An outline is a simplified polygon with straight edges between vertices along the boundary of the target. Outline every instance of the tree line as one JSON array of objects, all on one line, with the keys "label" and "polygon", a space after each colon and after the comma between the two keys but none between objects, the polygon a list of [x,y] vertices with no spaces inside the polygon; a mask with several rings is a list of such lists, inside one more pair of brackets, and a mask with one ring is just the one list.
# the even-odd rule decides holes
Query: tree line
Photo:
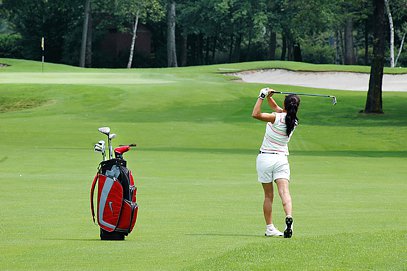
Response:
[{"label": "tree line", "polygon": [[[370,65],[372,61],[374,38],[377,20],[374,14],[374,0],[311,0],[307,1],[299,0],[46,0],[0,0],[0,57],[17,57],[39,60],[41,55],[40,40],[45,36],[47,61],[87,67],[149,67],[182,66],[261,60],[286,60],[319,63],[354,64]],[[407,65],[407,54],[402,51],[407,30],[407,0],[384,0],[384,30],[385,62],[387,66]],[[100,47],[103,37],[112,29],[132,36],[127,49],[114,59],[107,59]],[[142,24],[151,31],[151,54],[138,56],[134,49],[137,42],[137,30]]]}]

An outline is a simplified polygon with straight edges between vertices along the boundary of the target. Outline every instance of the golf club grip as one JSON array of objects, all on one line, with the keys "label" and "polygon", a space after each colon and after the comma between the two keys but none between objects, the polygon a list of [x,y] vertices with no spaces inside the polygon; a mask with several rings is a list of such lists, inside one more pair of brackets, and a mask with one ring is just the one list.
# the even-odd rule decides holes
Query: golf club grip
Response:
[{"label": "golf club grip", "polygon": [[134,143],[126,145],[119,145],[119,147],[126,146],[132,147],[136,147],[138,145]]}]

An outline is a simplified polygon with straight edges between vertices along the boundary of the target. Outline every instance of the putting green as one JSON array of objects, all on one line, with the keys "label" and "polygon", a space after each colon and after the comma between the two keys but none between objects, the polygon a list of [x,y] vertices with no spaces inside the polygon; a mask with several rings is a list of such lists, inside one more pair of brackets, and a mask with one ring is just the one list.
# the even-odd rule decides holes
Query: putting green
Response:
[{"label": "putting green", "polygon": [[[404,141],[407,136],[407,93],[387,92],[383,94],[384,115],[359,114],[366,100],[366,93],[273,85],[278,90],[336,95],[338,103],[335,107],[328,98],[303,97],[299,114],[300,124],[290,143],[290,156],[295,225],[293,239],[265,238],[262,210],[262,190],[256,179],[255,160],[266,126],[250,117],[261,84],[237,83],[220,74],[225,69],[239,70],[271,67],[298,68],[297,63],[275,62],[249,63],[170,69],[96,70],[49,64],[46,74],[37,73],[40,63],[19,60],[0,59],[0,63],[8,63],[13,66],[1,68],[0,76],[14,81],[0,81],[0,150],[0,267],[5,270],[132,270],[285,270],[289,269],[334,270],[406,270],[407,264],[405,260],[407,195],[407,146]],[[139,217],[134,231],[122,242],[101,242],[98,237],[98,226],[92,224],[89,202],[90,186],[101,156],[93,151],[93,144],[104,137],[96,129],[108,125],[117,136],[113,144],[137,143],[137,149],[126,154],[129,168],[133,170],[138,190]],[[281,202],[276,195],[274,209],[276,227],[284,229]],[[17,106],[25,101],[38,102],[31,106]],[[275,95],[276,100],[281,104],[283,96]],[[321,70],[327,66],[306,66]],[[133,83],[121,84],[119,78]]]},{"label": "putting green", "polygon": [[81,85],[85,84],[88,85],[108,85],[153,84],[169,84],[174,83],[174,81],[161,79],[159,75],[155,76],[157,78],[145,79],[140,74],[120,73],[46,73],[34,73],[21,72],[17,73],[0,73],[0,81],[3,84],[58,84]]}]

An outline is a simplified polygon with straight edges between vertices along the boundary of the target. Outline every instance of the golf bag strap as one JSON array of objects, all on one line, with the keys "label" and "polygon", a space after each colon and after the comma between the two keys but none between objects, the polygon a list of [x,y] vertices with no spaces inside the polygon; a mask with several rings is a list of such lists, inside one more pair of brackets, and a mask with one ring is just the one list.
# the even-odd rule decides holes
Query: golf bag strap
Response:
[{"label": "golf bag strap", "polygon": [[99,174],[98,172],[95,176],[95,177],[92,183],[90,196],[91,208],[92,218],[94,223],[96,224],[95,219],[94,202],[94,192],[97,181],[98,181]]}]

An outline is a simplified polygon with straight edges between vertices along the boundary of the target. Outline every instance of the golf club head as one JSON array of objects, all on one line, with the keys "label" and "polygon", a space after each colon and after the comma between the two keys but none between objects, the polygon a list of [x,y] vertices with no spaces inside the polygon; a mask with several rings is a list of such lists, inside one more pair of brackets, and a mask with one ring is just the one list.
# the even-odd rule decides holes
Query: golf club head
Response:
[{"label": "golf club head", "polygon": [[105,148],[105,141],[104,140],[100,140],[97,144],[102,147],[103,151]]},{"label": "golf club head", "polygon": [[116,138],[116,134],[110,134],[109,137],[110,140]]},{"label": "golf club head", "polygon": [[103,150],[101,146],[97,144],[95,144],[94,147],[94,151],[97,152],[103,152]]},{"label": "golf club head", "polygon": [[337,100],[335,96],[331,97],[333,98],[333,102],[332,100],[333,105],[336,105],[337,104]]},{"label": "golf club head", "polygon": [[98,131],[106,135],[109,135],[110,133],[110,127],[101,127],[97,129],[99,130]]},{"label": "golf club head", "polygon": [[104,140],[103,142],[103,146],[99,140],[99,143],[95,144],[94,147],[94,151],[96,152],[100,152],[102,154],[103,160],[104,162],[106,157],[105,149]]}]

